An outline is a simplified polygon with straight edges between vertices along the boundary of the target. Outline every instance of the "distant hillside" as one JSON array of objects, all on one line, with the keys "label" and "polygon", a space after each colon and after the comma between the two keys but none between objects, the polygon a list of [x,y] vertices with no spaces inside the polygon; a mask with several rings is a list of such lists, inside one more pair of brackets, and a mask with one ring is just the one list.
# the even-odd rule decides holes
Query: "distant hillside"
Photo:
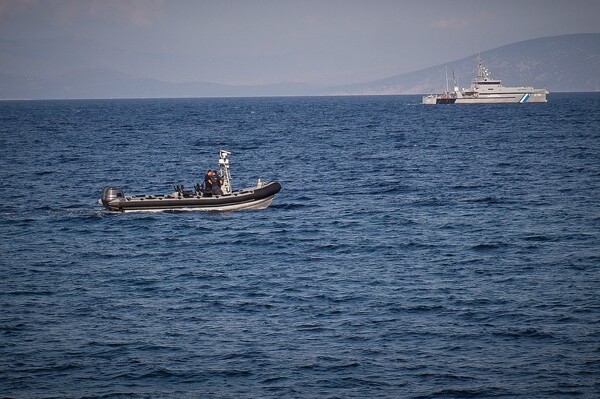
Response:
[{"label": "distant hillside", "polygon": [[232,86],[206,82],[195,82],[176,84],[126,74],[107,69],[84,69],[50,79],[28,78],[17,77],[4,74],[0,74],[0,99],[83,99],[106,98],[173,98],[196,97],[239,97],[262,96],[279,96],[294,93],[293,95],[314,95],[316,89],[307,85],[291,83],[255,86]]},{"label": "distant hillside", "polygon": [[[121,73],[102,64],[101,60],[116,59],[121,63],[112,67],[125,67],[131,63],[133,56],[100,47],[93,49],[94,44],[87,42],[77,44],[88,49],[81,53],[70,53],[69,63],[75,68],[72,72],[53,75],[59,70],[60,57],[55,54],[48,54],[39,43],[29,44],[36,58],[25,56],[30,53],[19,47],[17,43],[0,40],[0,93],[0,99],[55,99],[78,98],[211,97],[333,95],[388,94],[424,94],[438,92],[445,88],[445,69],[451,75],[454,70],[461,87],[468,86],[475,73],[475,59],[477,54],[458,60],[443,62],[437,66],[380,80],[350,85],[320,88],[300,83],[286,83],[256,86],[236,86],[205,82],[194,82],[179,84],[164,82],[144,77],[142,70],[138,76]],[[600,34],[577,34],[529,40],[481,52],[481,56],[494,77],[502,79],[505,85],[531,85],[552,91],[600,91]],[[41,77],[39,65],[46,65],[44,72],[49,75]],[[153,65],[148,58],[148,68],[159,68],[161,65]]]},{"label": "distant hillside", "polygon": [[[501,79],[504,85],[528,85],[547,89],[552,92],[568,91],[575,92],[600,91],[600,34],[577,34],[529,40],[482,52],[479,54],[494,77]],[[446,69],[451,78],[453,70],[461,88],[467,86],[475,75],[475,61],[477,54],[468,57],[438,65],[427,69],[395,76],[389,78],[360,84],[333,87],[326,90],[330,94],[421,94],[436,93],[445,90]]]}]

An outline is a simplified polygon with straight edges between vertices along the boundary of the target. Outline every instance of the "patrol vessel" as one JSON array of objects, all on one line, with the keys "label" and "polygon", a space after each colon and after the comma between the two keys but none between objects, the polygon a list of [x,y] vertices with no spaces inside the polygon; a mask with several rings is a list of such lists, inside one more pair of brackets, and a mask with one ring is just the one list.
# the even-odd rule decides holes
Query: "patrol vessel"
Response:
[{"label": "patrol vessel", "polygon": [[455,104],[508,103],[547,102],[547,95],[550,93],[545,89],[536,89],[530,86],[515,87],[503,86],[500,79],[493,78],[485,65],[479,56],[476,61],[477,71],[477,76],[473,79],[469,88],[460,89],[454,78],[454,90],[451,91],[447,88],[445,92],[441,94],[433,94],[422,97],[422,104]]},{"label": "patrol vessel", "polygon": [[193,190],[185,190],[182,185],[175,186],[175,191],[169,194],[147,195],[126,195],[119,187],[113,186],[104,187],[98,203],[104,206],[107,210],[118,212],[143,211],[186,210],[221,211],[226,211],[244,209],[265,209],[272,203],[275,195],[282,189],[280,183],[276,181],[263,181],[259,178],[255,186],[232,191],[232,181],[229,166],[229,156],[231,152],[221,149],[219,161],[219,175],[223,182],[221,186],[222,193],[214,194],[202,185],[196,184]]}]

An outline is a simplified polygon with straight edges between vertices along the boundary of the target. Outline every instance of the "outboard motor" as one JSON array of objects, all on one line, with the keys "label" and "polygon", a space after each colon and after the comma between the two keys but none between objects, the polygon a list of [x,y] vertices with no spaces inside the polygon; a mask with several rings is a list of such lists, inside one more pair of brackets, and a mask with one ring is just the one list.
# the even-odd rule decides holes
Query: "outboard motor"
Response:
[{"label": "outboard motor", "polygon": [[102,191],[101,199],[100,199],[103,205],[108,208],[108,206],[109,202],[118,198],[122,198],[124,197],[124,193],[123,192],[119,187],[107,186]]}]

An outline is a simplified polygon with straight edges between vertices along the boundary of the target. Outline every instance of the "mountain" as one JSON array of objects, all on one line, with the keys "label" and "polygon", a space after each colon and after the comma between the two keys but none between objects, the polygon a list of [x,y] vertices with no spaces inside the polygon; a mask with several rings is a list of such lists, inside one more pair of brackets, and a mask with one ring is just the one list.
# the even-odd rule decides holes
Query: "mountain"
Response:
[{"label": "mountain", "polygon": [[0,99],[79,99],[110,98],[173,98],[196,97],[240,97],[263,96],[282,96],[291,94],[299,96],[316,94],[316,89],[309,85],[293,83],[286,83],[254,86],[250,85],[246,86],[240,85],[235,86],[206,82],[195,82],[175,84],[148,78],[131,75],[104,68],[92,68],[79,70],[48,79],[21,77],[0,73]]},{"label": "mountain", "polygon": [[453,71],[461,88],[467,86],[475,75],[475,60],[479,54],[494,77],[501,79],[504,85],[524,86],[529,85],[539,88],[546,88],[551,92],[579,92],[600,91],[600,34],[576,34],[528,40],[486,51],[467,57],[422,70],[394,76],[389,78],[358,84],[333,87],[327,89],[328,94],[346,95],[367,94],[421,94],[436,93],[445,90],[446,83],[445,78],[447,70],[451,80]]},{"label": "mountain", "polygon": [[[0,95],[0,99],[128,98],[195,97],[234,97],[267,96],[409,94],[427,94],[445,90],[446,69],[451,77],[453,71],[461,87],[467,86],[475,73],[475,58],[480,55],[494,77],[502,79],[504,85],[531,85],[535,87],[546,88],[551,92],[562,91],[600,91],[600,34],[576,34],[528,40],[501,47],[418,71],[394,76],[384,79],[357,84],[329,87],[318,87],[300,83],[284,83],[268,85],[226,85],[208,82],[170,83],[148,78],[152,71],[166,67],[149,54],[132,54],[98,45],[89,41],[73,42],[65,41],[58,53],[48,51],[49,43],[32,42],[22,43],[0,40]],[[141,58],[147,68],[135,75],[123,73],[118,70],[131,70],[131,65],[138,64]],[[66,73],[60,71],[66,60],[73,70]]]}]

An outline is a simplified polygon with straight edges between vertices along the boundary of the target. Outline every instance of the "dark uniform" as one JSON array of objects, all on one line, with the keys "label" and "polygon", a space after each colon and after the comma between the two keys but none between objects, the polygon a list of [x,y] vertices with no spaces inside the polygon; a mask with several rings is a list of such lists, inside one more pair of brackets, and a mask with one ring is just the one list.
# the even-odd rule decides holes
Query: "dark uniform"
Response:
[{"label": "dark uniform", "polygon": [[222,195],[221,184],[222,186],[223,181],[218,175],[215,170],[210,176],[210,186],[213,194],[216,195]]},{"label": "dark uniform", "polygon": [[212,170],[208,170],[205,176],[204,183],[204,187],[205,191],[212,192],[212,182],[211,178]]}]

